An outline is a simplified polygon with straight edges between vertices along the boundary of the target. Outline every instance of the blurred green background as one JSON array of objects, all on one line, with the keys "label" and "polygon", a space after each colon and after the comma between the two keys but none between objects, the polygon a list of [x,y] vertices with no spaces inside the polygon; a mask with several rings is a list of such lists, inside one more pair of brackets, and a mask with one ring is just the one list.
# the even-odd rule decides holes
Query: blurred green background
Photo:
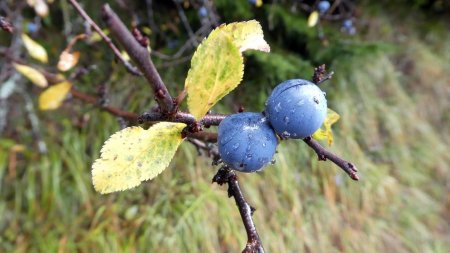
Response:
[{"label": "blurred green background", "polygon": [[[450,248],[450,42],[450,8],[447,1],[418,0],[412,1],[340,1],[348,7],[337,10],[313,28],[307,27],[308,7],[315,6],[316,1],[266,1],[258,8],[246,1],[178,1],[178,8],[174,1],[116,1],[109,2],[127,24],[133,24],[148,32],[156,66],[173,94],[181,92],[194,46],[188,43],[190,28],[199,41],[208,34],[214,24],[256,19],[263,25],[265,37],[271,46],[271,54],[252,52],[245,54],[246,67],[243,83],[213,109],[217,113],[231,113],[241,105],[250,111],[261,111],[272,88],[281,81],[292,78],[310,79],[315,66],[326,64],[336,75],[321,88],[327,92],[329,107],[341,114],[341,120],[334,126],[335,142],[329,149],[358,165],[361,181],[354,182],[332,163],[318,161],[313,151],[300,141],[283,141],[279,146],[275,164],[260,173],[238,175],[247,200],[257,209],[253,216],[266,252],[447,252]],[[246,234],[234,201],[227,198],[226,189],[210,182],[217,169],[207,157],[198,155],[194,147],[187,142],[182,144],[170,166],[159,177],[132,190],[105,195],[95,192],[91,183],[90,166],[97,157],[104,141],[121,127],[120,120],[94,107],[70,98],[59,110],[46,112],[37,110],[37,99],[41,90],[18,76],[15,92],[1,102],[8,108],[0,134],[0,252],[240,252],[246,243]],[[22,1],[7,0],[0,4],[0,15],[10,18],[18,29],[33,35],[49,51],[50,63],[45,66],[29,58],[22,47],[14,44],[16,36],[0,31],[0,49],[15,46],[17,57],[53,72],[59,55],[71,37],[87,31],[83,21],[67,1],[53,1],[48,17],[40,18]],[[107,86],[109,104],[140,114],[151,107],[153,96],[144,80],[127,74],[103,42],[80,42],[74,47],[82,52],[78,68],[90,69],[74,83],[78,89],[94,94],[100,85]],[[80,1],[87,12],[103,27],[100,17],[101,1]],[[1,57],[0,89],[13,73],[9,59]],[[341,24],[345,18],[352,18],[357,34],[350,35],[342,31]],[[206,18],[198,14],[202,5],[207,7]],[[47,153],[42,152],[42,142],[46,145]]]}]

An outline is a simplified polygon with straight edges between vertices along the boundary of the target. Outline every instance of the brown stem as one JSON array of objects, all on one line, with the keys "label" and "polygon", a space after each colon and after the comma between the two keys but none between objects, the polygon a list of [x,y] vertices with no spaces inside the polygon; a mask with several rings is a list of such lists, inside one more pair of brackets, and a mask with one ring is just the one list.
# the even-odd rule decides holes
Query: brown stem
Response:
[{"label": "brown stem", "polygon": [[163,114],[169,114],[173,113],[174,104],[171,96],[154,65],[151,59],[147,48],[143,47],[139,43],[108,4],[105,4],[102,9],[102,13],[103,19],[106,23],[114,36],[124,48],[136,64],[152,87],[154,94]]},{"label": "brown stem", "polygon": [[117,108],[110,106],[100,106],[98,103],[98,98],[74,89],[73,87],[71,91],[72,96],[85,102],[92,104],[98,104],[101,108],[102,109],[116,116],[124,118],[131,121],[137,121],[138,117],[138,114],[121,110]]},{"label": "brown stem", "polygon": [[185,123],[189,125],[194,124],[200,123],[199,124],[206,127],[219,125],[220,123],[227,115],[219,114],[208,114],[198,121],[195,120],[194,116],[188,113],[178,111],[176,114],[170,115],[164,114],[158,111],[152,111],[144,113],[138,119],[140,123],[148,122],[163,121],[178,122]]},{"label": "brown stem", "polygon": [[130,73],[134,75],[140,76],[141,74],[137,68],[129,63],[128,61],[124,59],[118,48],[114,45],[112,41],[101,29],[90,17],[79,4],[76,0],[69,0],[69,1],[83,18],[84,19],[89,23],[94,30],[96,30],[102,38],[112,50],[117,58],[119,59]]},{"label": "brown stem", "polygon": [[354,180],[359,180],[359,178],[357,174],[356,174],[358,170],[357,169],[355,165],[341,158],[327,150],[323,147],[315,140],[311,137],[306,138],[302,140],[315,151],[318,156],[319,160],[325,161],[328,159],[337,165],[342,169]]},{"label": "brown stem", "polygon": [[263,253],[264,249],[261,241],[256,229],[255,225],[253,221],[252,215],[255,209],[248,204],[244,197],[238,182],[238,178],[235,172],[224,166],[217,173],[213,178],[213,182],[223,185],[224,183],[228,183],[228,196],[234,198],[239,210],[242,220],[244,224],[248,239],[245,247],[242,253]]}]

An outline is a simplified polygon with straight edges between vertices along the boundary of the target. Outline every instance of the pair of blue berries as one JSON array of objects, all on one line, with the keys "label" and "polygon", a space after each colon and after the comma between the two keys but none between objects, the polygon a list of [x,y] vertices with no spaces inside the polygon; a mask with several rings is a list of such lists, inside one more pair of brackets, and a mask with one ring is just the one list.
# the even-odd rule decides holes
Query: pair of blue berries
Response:
[{"label": "pair of blue berries", "polygon": [[316,84],[302,79],[292,79],[280,83],[273,91],[267,101],[265,111],[262,113],[249,112],[234,114],[227,117],[219,124],[218,135],[219,152],[221,156],[222,161],[232,169],[243,172],[250,172],[259,171],[272,161],[278,142],[277,134],[283,138],[302,139],[311,135],[321,126],[326,116],[327,110],[327,102],[324,94]]}]

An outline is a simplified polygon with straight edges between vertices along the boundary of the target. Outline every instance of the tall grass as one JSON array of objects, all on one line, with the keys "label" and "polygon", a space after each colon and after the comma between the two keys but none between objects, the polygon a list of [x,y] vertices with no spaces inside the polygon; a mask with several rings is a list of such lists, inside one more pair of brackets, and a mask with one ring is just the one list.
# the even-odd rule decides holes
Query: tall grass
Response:
[{"label": "tall grass", "polygon": [[[357,164],[360,170],[361,182],[353,182],[331,163],[317,161],[315,154],[300,141],[283,141],[279,147],[275,165],[258,174],[239,175],[246,198],[257,208],[254,219],[267,252],[447,252],[450,247],[449,222],[450,203],[448,188],[450,180],[449,124],[450,44],[416,38],[410,30],[411,36],[397,52],[337,60],[332,67],[336,72],[335,78],[324,86],[324,90],[333,95],[328,105],[342,116],[335,128],[335,143],[330,149]],[[15,168],[15,174],[8,169],[8,145],[2,145],[0,155],[0,252],[239,252],[245,243],[245,232],[233,200],[227,198],[226,188],[210,184],[215,171],[208,159],[197,155],[196,150],[187,143],[182,145],[170,167],[156,179],[130,191],[101,196],[93,190],[90,177],[90,166],[98,154],[103,141],[119,128],[114,118],[104,113],[93,111],[85,128],[77,128],[68,119],[47,125],[45,139],[49,146],[49,153],[43,157],[28,149]],[[450,41],[447,34],[442,41]]]}]

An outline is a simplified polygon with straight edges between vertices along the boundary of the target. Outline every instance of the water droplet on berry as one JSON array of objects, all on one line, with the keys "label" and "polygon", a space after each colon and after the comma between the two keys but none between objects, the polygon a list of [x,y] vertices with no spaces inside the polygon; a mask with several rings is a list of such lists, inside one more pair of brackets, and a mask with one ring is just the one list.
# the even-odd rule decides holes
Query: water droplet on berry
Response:
[{"label": "water droplet on berry", "polygon": [[246,156],[248,160],[251,160],[252,158],[252,154],[247,154]]},{"label": "water droplet on berry", "polygon": [[287,125],[288,125],[290,121],[289,117],[287,116],[285,116],[283,120],[286,126]]},{"label": "water droplet on berry", "polygon": [[289,132],[285,131],[280,135],[284,138],[289,138],[291,134]]},{"label": "water droplet on berry", "polygon": [[239,148],[240,144],[239,143],[235,143],[233,146],[233,149],[236,150]]},{"label": "water droplet on berry", "polygon": [[278,103],[274,108],[275,111],[278,112],[281,110],[281,103]]}]

